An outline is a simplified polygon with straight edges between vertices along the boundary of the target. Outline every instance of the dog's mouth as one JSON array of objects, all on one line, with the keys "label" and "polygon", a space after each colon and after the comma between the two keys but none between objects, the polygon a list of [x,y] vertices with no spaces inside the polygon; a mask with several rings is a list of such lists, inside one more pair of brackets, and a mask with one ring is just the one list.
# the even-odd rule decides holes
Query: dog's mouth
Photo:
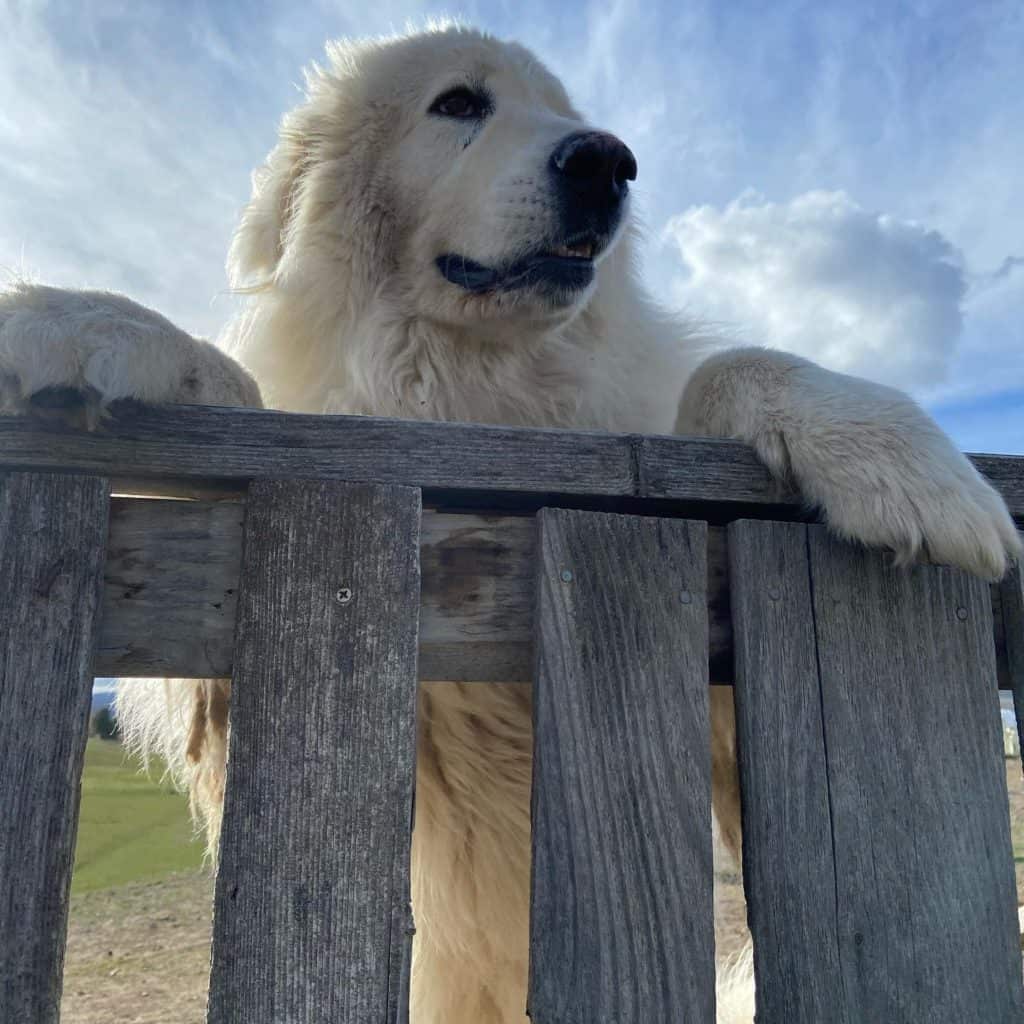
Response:
[{"label": "dog's mouth", "polygon": [[594,279],[595,261],[604,247],[597,235],[585,235],[569,239],[564,243],[549,249],[543,249],[501,267],[489,267],[459,254],[447,253],[437,257],[435,262],[443,278],[467,291],[477,294],[535,287],[545,291],[562,293],[580,291],[588,287]]}]

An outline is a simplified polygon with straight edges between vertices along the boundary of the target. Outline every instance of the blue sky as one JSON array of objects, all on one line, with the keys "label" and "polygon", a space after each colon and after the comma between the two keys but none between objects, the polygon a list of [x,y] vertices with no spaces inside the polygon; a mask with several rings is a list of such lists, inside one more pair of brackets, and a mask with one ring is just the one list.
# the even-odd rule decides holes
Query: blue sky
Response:
[{"label": "blue sky", "polygon": [[647,229],[644,272],[659,295],[741,339],[787,347],[831,366],[904,387],[925,403],[965,449],[1024,453],[1024,204],[1019,200],[1024,139],[1024,5],[1017,0],[938,2],[638,2],[407,3],[131,2],[0,0],[0,96],[0,268],[57,283],[117,289],[153,306],[196,333],[212,336],[233,311],[222,266],[228,238],[248,191],[249,172],[272,146],[278,117],[300,97],[301,70],[332,36],[388,33],[431,16],[452,15],[530,46],[561,75],[590,120],[623,136],[638,156],[637,202]]}]

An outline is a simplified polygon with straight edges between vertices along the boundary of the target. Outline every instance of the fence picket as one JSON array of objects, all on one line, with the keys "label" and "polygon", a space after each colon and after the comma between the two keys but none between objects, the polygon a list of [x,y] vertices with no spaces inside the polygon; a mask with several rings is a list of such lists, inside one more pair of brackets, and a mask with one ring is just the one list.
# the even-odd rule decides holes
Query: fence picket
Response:
[{"label": "fence picket", "polygon": [[990,601],[985,583],[945,567],[892,570],[881,553],[861,551],[832,539],[822,527],[742,521],[729,529],[741,777],[744,789],[744,850],[750,925],[754,936],[760,1022],[810,1023],[1020,1021],[1024,1006],[1014,904],[1014,875],[997,704]]},{"label": "fence picket", "polygon": [[709,762],[705,524],[547,509],[541,511],[537,596],[530,1013],[535,1024],[711,1022],[714,1016],[714,955]]},{"label": "fence picket", "polygon": [[321,482],[255,482],[247,511],[232,701],[232,732],[216,903],[208,1020],[213,1024],[288,1021],[329,1024],[393,1024],[406,1004],[411,936],[409,860],[417,679],[416,660],[419,595],[419,492],[405,487]]},{"label": "fence picket", "polygon": [[81,773],[91,704],[92,666],[107,536],[108,486],[104,479],[15,473],[0,477],[0,815],[0,1021],[54,1024],[58,1021],[69,894],[77,826]]}]

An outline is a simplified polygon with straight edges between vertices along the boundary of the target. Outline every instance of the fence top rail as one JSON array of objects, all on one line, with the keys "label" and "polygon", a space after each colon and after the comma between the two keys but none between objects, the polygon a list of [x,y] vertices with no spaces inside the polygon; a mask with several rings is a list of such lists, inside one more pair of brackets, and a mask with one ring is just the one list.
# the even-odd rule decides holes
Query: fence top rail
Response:
[{"label": "fence top rail", "polygon": [[[748,446],[720,439],[528,428],[196,406],[147,406],[121,402],[95,431],[78,430],[58,420],[0,416],[0,469],[97,473],[143,490],[169,494],[242,490],[253,478],[310,477],[402,484],[423,488],[426,499],[441,505],[501,509],[537,507],[558,495],[560,504],[634,511],[691,510],[698,504],[703,518],[717,518],[710,506],[723,505],[722,518],[734,518],[740,513],[791,518],[799,514],[800,498],[775,482]],[[973,463],[1003,495],[1015,517],[1024,518],[1024,456],[971,455]]]}]

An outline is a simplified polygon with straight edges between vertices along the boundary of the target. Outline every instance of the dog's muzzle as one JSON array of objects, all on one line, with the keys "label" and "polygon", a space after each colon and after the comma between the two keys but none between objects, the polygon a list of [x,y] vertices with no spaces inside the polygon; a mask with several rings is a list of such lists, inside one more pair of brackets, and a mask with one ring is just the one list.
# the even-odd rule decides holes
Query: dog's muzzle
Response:
[{"label": "dog's muzzle", "polygon": [[475,295],[533,287],[562,297],[584,289],[592,283],[595,273],[595,260],[608,247],[620,224],[630,182],[637,178],[637,164],[632,152],[615,136],[604,132],[586,131],[569,134],[557,144],[549,159],[552,190],[558,207],[559,239],[508,265],[497,267],[484,265],[459,254],[446,253],[436,258],[436,266],[447,281]]}]

